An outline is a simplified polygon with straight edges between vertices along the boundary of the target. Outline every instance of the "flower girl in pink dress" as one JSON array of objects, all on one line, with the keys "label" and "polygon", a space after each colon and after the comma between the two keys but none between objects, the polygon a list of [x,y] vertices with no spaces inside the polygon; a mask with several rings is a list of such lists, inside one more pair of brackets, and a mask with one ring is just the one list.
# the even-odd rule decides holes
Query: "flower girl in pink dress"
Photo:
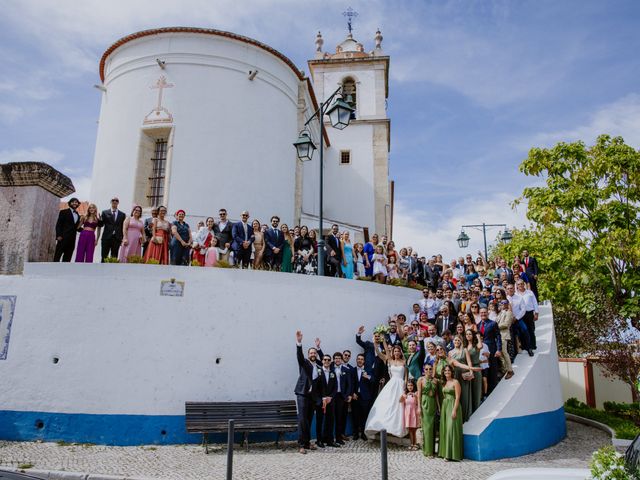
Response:
[{"label": "flower girl in pink dress", "polygon": [[412,378],[407,381],[405,394],[400,398],[400,402],[404,404],[404,426],[408,431],[411,444],[409,448],[411,450],[418,450],[416,435],[419,424],[420,424],[418,408],[418,400],[415,382]]}]

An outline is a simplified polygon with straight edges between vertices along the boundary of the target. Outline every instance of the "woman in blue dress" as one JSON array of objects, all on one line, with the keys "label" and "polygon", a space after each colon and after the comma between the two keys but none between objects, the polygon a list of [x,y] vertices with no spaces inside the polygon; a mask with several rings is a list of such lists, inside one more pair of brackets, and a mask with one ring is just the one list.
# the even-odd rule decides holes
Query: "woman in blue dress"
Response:
[{"label": "woman in blue dress", "polygon": [[354,262],[353,245],[351,244],[348,231],[345,231],[342,236],[341,244],[343,264],[342,262],[342,271],[345,278],[350,279],[354,279]]},{"label": "woman in blue dress", "polygon": [[363,252],[367,257],[368,261],[368,265],[365,269],[365,275],[369,277],[373,277],[373,256],[375,252],[375,248],[378,243],[378,234],[373,234],[370,242],[368,242],[364,245]]}]

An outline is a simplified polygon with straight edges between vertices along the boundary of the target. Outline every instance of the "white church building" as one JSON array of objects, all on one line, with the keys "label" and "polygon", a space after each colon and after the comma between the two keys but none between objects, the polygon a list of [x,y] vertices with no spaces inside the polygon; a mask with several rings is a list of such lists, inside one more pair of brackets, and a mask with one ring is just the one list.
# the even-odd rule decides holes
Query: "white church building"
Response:
[{"label": "white church building", "polygon": [[[202,28],[174,27],[140,31],[116,41],[102,56],[99,68],[103,91],[93,170],[91,201],[106,209],[113,195],[120,197],[120,208],[128,212],[133,205],[142,205],[147,212],[152,206],[166,205],[170,213],[183,208],[192,224],[225,208],[236,220],[243,209],[265,224],[274,213],[290,225],[304,224],[316,229],[319,211],[319,178],[318,153],[311,162],[300,162],[292,145],[320,103],[342,85],[355,111],[349,126],[343,130],[333,129],[325,117],[324,156],[324,228],[335,222],[361,240],[365,232],[391,235],[393,196],[388,170],[390,123],[387,113],[389,58],[382,52],[382,35],[376,31],[373,50],[369,52],[349,34],[333,53],[323,52],[323,36],[317,34],[315,58],[308,62],[310,79],[283,54],[256,40],[229,32]],[[318,121],[311,121],[310,130],[314,143],[319,147],[320,131]]]}]

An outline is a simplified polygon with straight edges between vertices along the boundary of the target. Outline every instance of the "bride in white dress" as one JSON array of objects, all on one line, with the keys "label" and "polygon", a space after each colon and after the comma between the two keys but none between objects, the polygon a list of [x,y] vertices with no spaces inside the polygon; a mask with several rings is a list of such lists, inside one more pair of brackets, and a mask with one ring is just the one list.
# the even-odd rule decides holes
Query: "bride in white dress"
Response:
[{"label": "bride in white dress", "polygon": [[[365,434],[372,437],[381,430],[386,429],[387,433],[401,438],[407,435],[407,431],[404,425],[403,405],[400,402],[400,397],[404,394],[406,375],[405,363],[402,348],[396,345],[391,349],[391,358],[381,352],[377,352],[378,356],[387,363],[390,375],[390,379],[380,392],[369,413],[365,427]],[[385,351],[389,351],[385,342]]]}]

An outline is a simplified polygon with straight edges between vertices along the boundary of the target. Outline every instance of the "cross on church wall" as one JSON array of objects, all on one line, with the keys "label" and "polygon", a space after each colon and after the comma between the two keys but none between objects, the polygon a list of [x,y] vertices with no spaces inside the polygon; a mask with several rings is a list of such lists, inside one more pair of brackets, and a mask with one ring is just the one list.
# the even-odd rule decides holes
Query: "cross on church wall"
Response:
[{"label": "cross on church wall", "polygon": [[158,80],[155,85],[150,87],[152,89],[159,89],[158,96],[157,110],[161,110],[162,104],[163,90],[166,88],[171,88],[175,85],[167,82],[165,76],[161,76]]}]

